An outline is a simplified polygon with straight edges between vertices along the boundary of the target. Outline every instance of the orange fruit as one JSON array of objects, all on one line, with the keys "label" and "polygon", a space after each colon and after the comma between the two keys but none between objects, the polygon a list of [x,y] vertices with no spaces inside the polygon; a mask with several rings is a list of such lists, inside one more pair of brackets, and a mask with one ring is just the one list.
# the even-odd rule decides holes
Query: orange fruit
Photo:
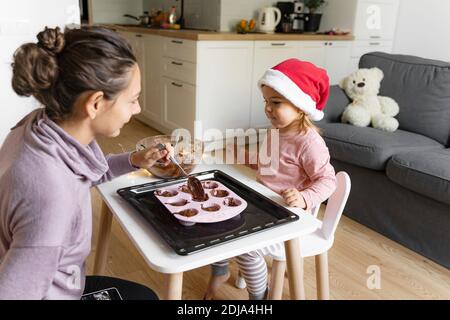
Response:
[{"label": "orange fruit", "polygon": [[253,19],[251,19],[249,25],[249,27],[250,29],[254,29],[256,25],[256,21]]}]

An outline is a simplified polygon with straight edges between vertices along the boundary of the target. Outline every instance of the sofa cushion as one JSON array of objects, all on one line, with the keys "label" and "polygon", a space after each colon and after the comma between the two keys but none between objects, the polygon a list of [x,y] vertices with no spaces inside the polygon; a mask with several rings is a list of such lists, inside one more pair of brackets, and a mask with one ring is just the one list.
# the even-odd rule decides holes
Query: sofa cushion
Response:
[{"label": "sofa cushion", "polygon": [[433,199],[450,205],[450,149],[444,149],[440,150],[432,150],[416,152],[411,152],[394,155],[387,165],[387,176],[393,181],[408,189]]},{"label": "sofa cushion", "polygon": [[427,150],[444,148],[441,144],[434,140],[421,135],[400,130],[390,133],[369,127],[363,128],[341,123],[317,123],[322,130],[323,137],[329,149],[331,157],[335,159],[366,168],[377,170],[384,170],[389,159],[395,154],[403,152]]},{"label": "sofa cushion", "polygon": [[396,117],[399,121],[401,130],[418,133],[436,140],[449,147],[450,139],[450,63],[403,55],[394,55],[376,52],[364,55],[360,60],[359,68],[366,68],[377,67],[384,71],[384,78],[381,84],[380,95],[390,97],[396,100],[400,107],[400,114]]}]

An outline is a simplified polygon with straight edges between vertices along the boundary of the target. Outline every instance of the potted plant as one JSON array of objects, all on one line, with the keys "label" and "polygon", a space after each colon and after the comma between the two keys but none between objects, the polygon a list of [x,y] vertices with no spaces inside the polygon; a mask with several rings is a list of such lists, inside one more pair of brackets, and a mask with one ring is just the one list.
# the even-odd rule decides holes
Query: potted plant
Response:
[{"label": "potted plant", "polygon": [[309,9],[309,13],[305,15],[305,31],[308,32],[315,32],[319,29],[321,20],[322,14],[317,12],[320,8],[326,4],[326,0],[305,0],[304,2],[305,6]]}]

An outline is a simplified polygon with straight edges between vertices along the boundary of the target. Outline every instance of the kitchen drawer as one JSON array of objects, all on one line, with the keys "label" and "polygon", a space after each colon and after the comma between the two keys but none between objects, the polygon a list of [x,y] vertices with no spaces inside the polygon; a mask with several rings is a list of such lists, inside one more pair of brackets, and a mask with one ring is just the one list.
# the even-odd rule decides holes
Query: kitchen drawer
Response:
[{"label": "kitchen drawer", "polygon": [[194,63],[196,63],[197,43],[196,41],[181,39],[164,37],[163,46],[163,56],[177,59]]},{"label": "kitchen drawer", "polygon": [[191,62],[187,62],[183,60],[165,57],[163,59],[163,70],[162,72],[164,76],[178,80],[195,85],[196,83],[196,69],[197,65]]},{"label": "kitchen drawer", "polygon": [[195,113],[196,97],[196,87],[192,85],[173,79],[165,77],[162,77],[162,91],[163,97],[164,125],[172,130],[179,128],[183,128],[189,130],[193,136],[194,133],[194,124],[196,112]]},{"label": "kitchen drawer", "polygon": [[393,42],[391,41],[378,41],[374,40],[376,41],[354,41],[352,48],[351,56],[354,57],[359,57],[367,53],[377,51],[382,52],[391,53],[393,49]]},{"label": "kitchen drawer", "polygon": [[299,45],[299,41],[290,41],[278,40],[276,41],[255,41],[255,49],[298,49]]}]

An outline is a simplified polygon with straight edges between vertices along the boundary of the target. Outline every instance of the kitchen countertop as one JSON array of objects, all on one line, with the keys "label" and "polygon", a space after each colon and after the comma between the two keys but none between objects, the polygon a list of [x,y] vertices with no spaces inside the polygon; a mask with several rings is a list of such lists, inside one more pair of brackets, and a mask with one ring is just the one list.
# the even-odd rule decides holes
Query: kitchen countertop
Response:
[{"label": "kitchen countertop", "polygon": [[136,33],[160,35],[160,36],[199,41],[222,41],[226,40],[233,41],[284,41],[294,40],[317,41],[350,41],[354,40],[354,35],[329,35],[305,33],[299,34],[289,33],[291,34],[277,33],[271,34],[255,33],[241,34],[229,32],[220,32],[180,29],[182,30],[173,30],[154,28],[126,25],[121,25],[109,24],[104,26],[120,31],[136,32]]}]

